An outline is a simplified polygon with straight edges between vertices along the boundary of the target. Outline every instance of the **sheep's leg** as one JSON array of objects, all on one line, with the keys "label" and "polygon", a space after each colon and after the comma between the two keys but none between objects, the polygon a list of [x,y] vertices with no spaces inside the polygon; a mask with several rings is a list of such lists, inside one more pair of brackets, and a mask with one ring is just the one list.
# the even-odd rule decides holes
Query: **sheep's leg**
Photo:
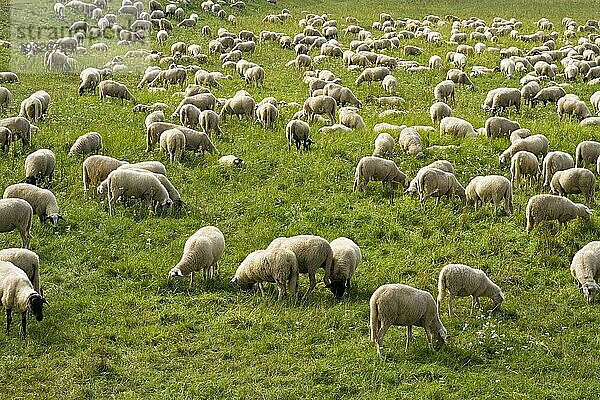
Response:
[{"label": "sheep's leg", "polygon": [[190,287],[192,286],[194,279],[194,272],[193,270],[190,274]]},{"label": "sheep's leg", "polygon": [[472,304],[471,315],[473,315],[475,314],[475,310],[479,305],[479,298],[473,295],[472,298]]},{"label": "sheep's leg", "polygon": [[376,338],[377,350],[380,356],[383,349],[383,338],[388,329],[390,325],[385,322],[386,321],[381,321],[380,324],[380,329],[379,327],[375,340]]},{"label": "sheep's leg", "polygon": [[25,311],[21,313],[21,339],[25,339],[27,335],[26,329],[27,319],[27,311]]},{"label": "sheep's leg", "polygon": [[313,291],[316,285],[316,279],[314,273],[314,272],[310,273],[309,274],[309,280],[310,282],[309,287],[307,291],[303,297],[303,300],[306,300],[307,296]]},{"label": "sheep's leg", "polygon": [[350,289],[350,278],[347,278],[346,281],[346,289]]},{"label": "sheep's leg", "polygon": [[11,309],[7,309],[6,312],[7,317],[6,322],[6,335],[10,334],[9,333],[10,327],[12,320],[12,311]]},{"label": "sheep's leg", "polygon": [[448,303],[449,317],[452,317],[453,313],[452,312],[452,308],[454,297],[455,296],[451,293],[450,292]]},{"label": "sheep's leg", "polygon": [[258,285],[258,287],[261,293],[261,296],[265,297],[264,296],[264,290],[262,282],[259,282]]},{"label": "sheep's leg", "polygon": [[286,287],[285,282],[281,283],[278,283],[279,291],[278,296],[278,300],[282,300],[286,294]]},{"label": "sheep's leg", "polygon": [[412,340],[412,325],[408,325],[407,328],[407,339],[406,343],[405,352],[407,352],[410,344]]}]

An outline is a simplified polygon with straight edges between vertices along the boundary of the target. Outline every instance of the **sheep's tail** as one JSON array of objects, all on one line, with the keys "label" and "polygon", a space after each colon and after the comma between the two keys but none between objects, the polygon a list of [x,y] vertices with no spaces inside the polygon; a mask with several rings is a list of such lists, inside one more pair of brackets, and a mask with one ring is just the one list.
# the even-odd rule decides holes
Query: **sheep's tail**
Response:
[{"label": "sheep's tail", "polygon": [[361,172],[361,167],[360,163],[356,166],[355,175],[353,185],[353,191],[356,191],[357,188],[359,183]]},{"label": "sheep's tail", "polygon": [[437,304],[438,316],[440,312],[440,310],[441,304],[444,299],[447,287],[446,282],[446,278],[444,269],[441,270],[438,282],[438,289]]},{"label": "sheep's tail", "polygon": [[377,305],[377,298],[372,297],[370,301],[370,341],[377,342],[376,338],[379,327],[379,311]]},{"label": "sheep's tail", "polygon": [[83,177],[83,181],[84,191],[86,191],[88,190],[88,186],[90,182],[90,177],[86,167],[84,163],[82,170]]},{"label": "sheep's tail", "polygon": [[298,274],[297,270],[293,271],[291,271],[290,276],[288,282],[288,291],[296,300],[298,297]]}]

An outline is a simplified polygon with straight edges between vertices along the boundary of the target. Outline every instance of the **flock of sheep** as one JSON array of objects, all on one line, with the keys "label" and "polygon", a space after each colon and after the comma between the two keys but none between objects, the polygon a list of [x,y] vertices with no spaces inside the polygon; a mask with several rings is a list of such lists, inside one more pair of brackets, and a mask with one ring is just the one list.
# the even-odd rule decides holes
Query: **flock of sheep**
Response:
[{"label": "flock of sheep", "polygon": [[[600,37],[595,19],[581,25],[565,17],[562,38],[550,21],[541,18],[538,32],[527,34],[520,21],[497,18],[490,24],[478,18],[463,20],[455,16],[395,19],[383,12],[368,30],[360,26],[354,17],[338,21],[327,15],[308,14],[298,21],[302,31],[294,36],[266,30],[256,33],[244,30],[236,34],[222,27],[214,34],[210,26],[197,27],[200,34],[211,38],[204,55],[199,44],[172,43],[169,55],[144,49],[130,50],[100,66],[82,68],[78,95],[98,94],[101,101],[109,97],[131,102],[134,112],[146,113],[146,153],[158,144],[172,162],[180,162],[184,151],[219,154],[215,142],[220,139],[228,115],[255,120],[265,129],[275,129],[284,109],[299,109],[284,127],[288,149],[311,151],[311,127],[320,122],[320,134],[367,129],[360,108],[370,103],[388,107],[379,117],[400,116],[406,100],[396,95],[401,89],[395,75],[443,69],[450,64],[444,80],[435,85],[429,115],[433,126],[377,125],[373,154],[360,158],[355,169],[353,190],[364,190],[369,181],[380,181],[393,192],[402,187],[406,193],[417,193],[423,208],[428,198],[458,197],[463,205],[476,208],[491,202],[496,212],[503,201],[506,214],[513,214],[513,191],[519,189],[522,179],[538,180],[553,193],[532,195],[526,206],[527,233],[542,221],[556,220],[564,224],[577,217],[589,219],[594,201],[596,177],[586,166],[593,164],[600,175],[600,143],[586,140],[578,145],[574,157],[565,151],[549,151],[550,141],[502,115],[540,104],[555,104],[558,117],[578,118],[583,126],[600,126],[600,117],[594,117],[584,101],[568,91],[577,78],[594,85],[600,78]],[[33,215],[56,226],[62,217],[51,186],[57,158],[50,149],[39,149],[26,156],[24,181],[6,187],[0,205],[0,232],[19,230],[24,248],[0,250],[0,301],[7,310],[7,334],[13,309],[22,313],[22,335],[26,334],[26,311],[32,311],[40,321],[45,300],[40,286],[39,259],[29,248]],[[104,0],[89,3],[73,0],[53,6],[58,19],[66,19],[66,8],[81,19],[70,26],[71,36],[52,42],[43,58],[46,70],[74,72],[83,53],[108,51],[109,45],[100,41],[110,32],[119,34],[118,47],[150,42],[152,47],[164,48],[179,29],[194,29],[201,18],[194,12],[186,19],[184,9],[174,4],[163,5],[154,0],[147,4],[125,0],[115,15]],[[310,282],[304,298],[317,286],[316,270],[324,269],[323,281],[337,299],[343,296],[362,257],[359,245],[345,237],[330,242],[319,236],[303,235],[274,239],[266,249],[252,252],[241,263],[230,283],[247,290],[266,281],[277,283],[280,300],[288,293],[297,298],[299,274],[307,274]],[[429,292],[398,284],[383,285],[374,292],[370,301],[371,338],[381,353],[383,337],[391,325],[408,326],[407,348],[412,338],[412,326],[424,327],[430,343],[437,349],[448,337],[440,318],[440,305],[449,291],[448,313],[451,317],[454,296],[472,296],[474,313],[480,297],[490,297],[497,308],[504,299],[503,291],[480,270],[461,264],[449,264],[439,271],[437,302]],[[82,166],[84,192],[94,186],[98,199],[106,199],[111,216],[117,203],[148,202],[155,213],[185,206],[162,163],[153,160],[134,164],[99,154],[103,147],[101,134],[92,131],[79,137],[69,151],[69,156],[86,156]],[[421,168],[412,180],[392,159],[398,146],[410,157],[421,159],[433,149],[423,147],[422,132],[446,134],[468,139],[510,137],[511,145],[498,156],[499,165],[510,164],[510,179],[501,175],[476,176],[464,187],[454,175],[454,165],[442,159]],[[230,98],[216,97],[222,79],[242,79],[245,85],[262,86],[267,78],[264,67],[244,58],[272,42],[296,54],[286,66],[303,71],[309,95],[302,104],[268,97],[258,102],[243,88]],[[181,260],[168,272],[171,277],[189,276],[192,284],[195,271],[208,280],[219,276],[218,262],[225,250],[225,237],[217,227],[206,225],[187,239]],[[0,120],[0,145],[6,152],[18,139],[27,150],[39,128],[34,124],[49,117],[50,95],[41,89],[22,101],[18,115]],[[480,130],[452,113],[460,85],[475,90],[478,77],[497,73],[510,77],[521,75],[521,88],[502,87],[489,90],[481,111],[492,114]],[[180,86],[182,98],[167,122],[168,103],[139,104],[129,87],[111,78],[128,70],[127,59],[140,58],[150,63],[136,88],[164,94],[170,85]],[[591,242],[574,255],[570,271],[589,302],[594,302],[600,276],[600,242]],[[361,100],[331,71],[318,69],[325,59],[338,59],[348,70],[359,72],[353,86],[380,84],[385,96]],[[206,0],[200,7],[235,26],[238,19],[224,9],[245,9],[243,1],[229,3]],[[430,57],[428,65],[421,65],[413,58],[424,53],[418,42],[446,43],[456,44],[456,51]],[[498,64],[490,67],[474,65],[468,75],[465,68],[483,53],[498,54]],[[288,9],[265,17],[263,24],[282,24],[293,18]],[[199,66],[211,57],[220,59],[223,71],[208,72]],[[220,157],[219,164],[240,168],[245,162],[233,154]],[[13,96],[8,88],[0,86],[0,108],[9,109]],[[338,28],[346,22],[343,34],[354,38],[346,50],[338,40]],[[17,84],[19,80],[15,72],[1,72],[0,83]],[[524,47],[496,47],[502,36],[521,42]],[[594,111],[600,110],[600,90],[589,99]],[[575,203],[565,196],[582,193],[588,205]],[[128,28],[118,25],[118,16],[135,18]],[[449,38],[436,30],[451,25]],[[97,41],[87,49],[83,46],[85,38]],[[557,48],[561,40],[578,42]],[[388,55],[401,50],[403,58]],[[33,49],[25,56],[35,60]],[[185,85],[191,75],[194,84]]]}]

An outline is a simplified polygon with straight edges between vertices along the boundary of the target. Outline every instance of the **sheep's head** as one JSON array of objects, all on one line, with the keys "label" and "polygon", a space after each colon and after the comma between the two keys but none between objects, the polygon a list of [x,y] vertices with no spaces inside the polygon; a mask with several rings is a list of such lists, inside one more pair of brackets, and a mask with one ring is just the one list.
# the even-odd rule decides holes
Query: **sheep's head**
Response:
[{"label": "sheep's head", "polygon": [[584,295],[589,303],[593,303],[596,296],[600,288],[597,283],[593,282],[585,282],[581,287],[581,291]]},{"label": "sheep's head", "polygon": [[592,212],[593,211],[586,206],[582,204],[579,204],[577,205],[578,209],[578,216],[582,218],[587,221],[588,220],[590,219]]},{"label": "sheep's head", "polygon": [[238,167],[242,167],[244,163],[243,159],[237,158],[233,161],[234,165],[234,166]]},{"label": "sheep's head", "polygon": [[504,301],[505,297],[502,291],[501,291],[499,287],[498,289],[491,297],[496,307]]},{"label": "sheep's head", "polygon": [[431,334],[428,333],[429,339],[434,349],[435,350],[439,350],[446,342],[448,337],[446,329],[441,325],[441,321],[440,324],[439,328],[435,331],[431,332]]},{"label": "sheep's head", "polygon": [[237,275],[231,279],[230,284],[242,290],[246,290],[247,291],[251,290],[254,286],[254,282],[241,282]]},{"label": "sheep's head", "polygon": [[37,293],[32,293],[29,297],[27,301],[27,306],[30,311],[35,315],[37,321],[43,321],[43,305],[48,303],[46,299]]},{"label": "sheep's head", "polygon": [[341,299],[346,289],[345,284],[343,280],[336,280],[325,286],[327,288],[331,291],[336,299]]},{"label": "sheep's head", "polygon": [[173,278],[178,277],[183,277],[183,273],[181,271],[178,267],[173,267],[169,272],[169,277]]},{"label": "sheep's head", "polygon": [[64,220],[64,219],[59,213],[55,213],[53,214],[52,214],[45,216],[44,221],[50,221],[54,227],[57,227],[58,225],[58,221],[60,220]]}]

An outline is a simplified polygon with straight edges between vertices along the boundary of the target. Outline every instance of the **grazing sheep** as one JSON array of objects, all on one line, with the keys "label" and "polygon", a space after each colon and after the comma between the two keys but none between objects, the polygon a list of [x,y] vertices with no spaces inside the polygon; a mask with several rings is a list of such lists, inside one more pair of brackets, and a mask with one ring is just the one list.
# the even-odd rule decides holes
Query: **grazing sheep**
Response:
[{"label": "grazing sheep", "polygon": [[515,154],[520,151],[527,151],[536,155],[539,159],[543,159],[548,152],[548,140],[545,135],[537,134],[524,138],[526,139],[516,139],[499,157],[500,164],[506,163]]},{"label": "grazing sheep", "polygon": [[329,83],[324,86],[323,90],[323,94],[333,97],[337,101],[340,106],[351,105],[359,108],[362,107],[362,103],[357,99],[352,90],[346,87],[339,85],[335,83]]},{"label": "grazing sheep", "polygon": [[33,97],[29,97],[21,102],[19,116],[27,118],[29,120],[34,122],[38,120],[42,119],[42,105],[41,101],[37,98]]},{"label": "grazing sheep", "polygon": [[195,95],[186,97],[182,99],[178,106],[173,113],[173,117],[179,117],[179,114],[182,107],[187,104],[192,104],[202,111],[209,109],[212,110],[216,109],[217,100],[215,96],[211,93],[200,93]]},{"label": "grazing sheep", "polygon": [[497,88],[494,93],[490,110],[495,116],[499,113],[510,107],[514,106],[517,113],[520,112],[521,100],[521,93],[519,89],[511,88]]},{"label": "grazing sheep", "polygon": [[383,89],[388,93],[392,95],[396,93],[398,85],[398,83],[396,79],[392,74],[385,76],[382,82]]},{"label": "grazing sheep", "polygon": [[161,71],[161,67],[152,66],[147,68],[142,78],[137,86],[138,89],[140,89],[154,81]]},{"label": "grazing sheep", "polygon": [[576,148],[575,155],[575,167],[580,167],[585,168],[587,164],[593,164],[595,165],[600,155],[600,142],[592,141],[583,141],[578,144]]},{"label": "grazing sheep", "polygon": [[247,84],[253,84],[257,87],[259,86],[264,87],[264,80],[265,72],[263,68],[259,66],[255,66],[247,69],[244,73],[244,78]]},{"label": "grazing sheep", "polygon": [[221,165],[229,167],[242,167],[244,163],[244,161],[240,158],[233,155],[226,155],[219,158],[218,163]]},{"label": "grazing sheep", "polygon": [[300,150],[300,145],[302,144],[304,150],[307,151],[311,148],[310,147],[313,142],[309,137],[310,130],[310,126],[305,122],[297,119],[292,119],[286,126],[286,137],[288,144],[288,150],[291,150],[292,143],[295,143],[297,150]]},{"label": "grazing sheep", "polygon": [[356,80],[354,85],[359,86],[363,82],[368,82],[369,84],[374,81],[383,81],[386,76],[391,74],[389,68],[385,67],[375,67],[371,68],[365,68]]},{"label": "grazing sheep", "polygon": [[175,85],[179,84],[182,89],[185,84],[187,75],[186,69],[182,68],[174,67],[176,68],[170,68],[166,70],[161,70],[156,76],[148,85],[150,87],[157,87],[159,84],[163,86],[168,89],[169,85]]},{"label": "grazing sheep", "polygon": [[227,100],[223,106],[219,117],[225,121],[227,115],[237,115],[240,120],[244,115],[251,118],[253,115],[255,108],[255,103],[254,99],[250,96],[246,95],[235,95],[235,96]]},{"label": "grazing sheep", "polygon": [[125,163],[117,168],[124,169],[135,169],[148,171],[153,173],[158,174],[166,175],[166,168],[162,162],[156,161],[145,161],[131,164],[129,163]]},{"label": "grazing sheep", "polygon": [[442,101],[446,103],[450,100],[455,103],[455,85],[453,81],[449,80],[444,80],[436,85],[434,89],[434,99],[437,101]]},{"label": "grazing sheep", "polygon": [[104,80],[98,85],[99,89],[99,97],[101,101],[106,97],[113,97],[121,99],[122,105],[124,100],[128,100],[135,104],[136,100],[126,86],[115,81],[111,80]]},{"label": "grazing sheep", "polygon": [[18,75],[12,72],[0,72],[0,83],[19,83]]},{"label": "grazing sheep", "polygon": [[511,78],[515,73],[516,65],[515,67],[515,62],[511,59],[502,59],[500,63],[500,72],[506,76],[507,78]]},{"label": "grazing sheep", "polygon": [[566,228],[569,220],[579,217],[587,221],[591,218],[591,210],[583,204],[573,202],[565,197],[548,194],[533,195],[529,200],[526,207],[527,233],[534,229],[536,225],[543,221],[547,221],[556,220]]},{"label": "grazing sheep", "polygon": [[48,149],[40,149],[28,155],[25,160],[25,177],[24,182],[34,185],[47,181],[50,188],[52,185],[52,178],[56,162],[56,158],[53,152]]},{"label": "grazing sheep", "polygon": [[336,122],[336,116],[337,104],[335,99],[331,96],[321,95],[322,96],[310,97],[306,99],[303,106],[303,110],[305,114],[309,121],[313,121],[315,115],[325,115],[329,116],[330,120],[334,123]]},{"label": "grazing sheep", "polygon": [[392,190],[390,197],[393,202],[393,191],[400,187],[405,188],[408,184],[408,180],[406,176],[398,167],[394,161],[372,156],[367,156],[360,159],[355,170],[355,177],[353,185],[353,192],[357,189],[364,190],[370,180],[382,182],[382,186],[385,188],[386,184],[390,186]]},{"label": "grazing sheep", "polygon": [[600,241],[592,241],[587,244],[575,254],[571,263],[570,270],[571,274],[576,281],[581,293],[584,295],[589,304],[593,303],[600,288],[597,282],[600,278]]},{"label": "grazing sheep", "polygon": [[0,127],[0,149],[4,151],[8,152],[12,143],[12,133],[9,129],[4,127]]},{"label": "grazing sheep", "polygon": [[214,132],[218,135],[222,134],[221,133],[221,129],[219,125],[220,119],[218,114],[212,110],[205,110],[200,113],[200,118],[199,123],[203,130],[211,137],[211,133]]},{"label": "grazing sheep", "polygon": [[51,222],[54,227],[58,227],[58,221],[64,219],[59,212],[59,208],[55,196],[50,190],[39,188],[36,186],[26,183],[19,183],[8,186],[5,190],[3,196],[4,199],[11,198],[19,198],[28,202],[31,206],[35,215],[38,215],[41,223],[47,220]]},{"label": "grazing sheep", "polygon": [[533,106],[537,105],[538,103],[542,102],[545,107],[547,103],[552,103],[556,104],[560,98],[565,96],[566,94],[565,90],[559,86],[553,86],[547,87],[542,89],[537,93],[533,99]]},{"label": "grazing sheep", "polygon": [[309,287],[303,298],[304,301],[316,286],[316,279],[315,274],[318,269],[322,268],[324,271],[323,281],[327,285],[331,283],[330,277],[333,271],[333,255],[332,250],[327,240],[319,236],[311,235],[299,235],[291,237],[280,237],[273,240],[266,250],[270,250],[282,248],[292,251],[296,256],[299,273],[307,273],[309,278]]},{"label": "grazing sheep", "polygon": [[180,125],[162,122],[156,122],[149,125],[147,129],[146,139],[147,145],[146,152],[150,152],[154,144],[159,142],[159,139],[162,133],[168,129],[176,128],[183,132],[186,138],[186,150],[190,150],[194,152],[202,151],[202,155],[206,150],[212,154],[217,153],[217,150],[212,142],[206,133],[197,131]]},{"label": "grazing sheep", "polygon": [[22,247],[28,249],[32,237],[31,230],[33,214],[33,210],[31,206],[27,201],[17,198],[12,198],[8,199],[0,199],[0,232],[9,232],[15,229],[19,230],[22,240]]},{"label": "grazing sheep", "polygon": [[182,154],[186,146],[186,138],[183,132],[178,129],[174,128],[173,129],[169,129],[163,132],[160,137],[160,150],[168,153],[170,162],[179,162]]},{"label": "grazing sheep", "polygon": [[546,187],[550,185],[550,182],[554,174],[558,171],[569,169],[574,167],[574,162],[573,157],[569,154],[564,152],[558,151],[550,152],[544,157],[542,167],[543,187]]},{"label": "grazing sheep", "polygon": [[[513,143],[518,140],[527,138],[528,137],[532,136],[532,134],[530,130],[525,128],[520,128],[511,132],[509,138],[510,142]],[[497,117],[493,117],[491,118],[495,118]]]},{"label": "grazing sheep", "polygon": [[269,128],[273,129],[275,126],[275,122],[279,116],[279,112],[276,106],[270,103],[264,103],[257,106],[255,113],[258,121],[263,128]]},{"label": "grazing sheep", "polygon": [[165,120],[165,116],[163,111],[154,111],[152,112],[146,116],[145,120],[145,124],[146,130],[152,123],[157,122],[164,122]]},{"label": "grazing sheep", "polygon": [[109,211],[109,215],[113,216],[113,211],[114,205],[119,198],[126,199],[133,197],[138,199],[142,202],[149,199],[154,212],[156,207],[153,204],[159,205],[164,209],[168,208],[172,203],[167,191],[158,178],[152,174],[132,168],[118,168],[109,174],[106,180]]},{"label": "grazing sheep", "polygon": [[195,105],[191,104],[186,104],[181,107],[179,115],[180,119],[181,125],[185,126],[189,128],[195,129],[198,124],[199,124],[200,120],[201,111]]},{"label": "grazing sheep", "polygon": [[418,158],[424,158],[423,147],[421,138],[417,130],[412,127],[407,127],[402,130],[399,136],[398,142],[405,152]]},{"label": "grazing sheep", "polygon": [[361,262],[362,256],[359,246],[353,241],[344,237],[340,237],[329,243],[332,250],[333,260],[333,271],[331,277],[331,283],[325,287],[330,289],[336,299],[341,299],[346,289],[350,289],[350,281],[359,263]]},{"label": "grazing sheep", "polygon": [[459,118],[453,117],[445,117],[440,122],[440,135],[449,134],[458,137],[476,137],[477,133],[471,124],[467,121]]},{"label": "grazing sheep", "polygon": [[396,144],[394,138],[388,133],[383,132],[379,134],[375,141],[375,148],[373,154],[375,156],[384,158],[388,156],[392,155]]},{"label": "grazing sheep", "polygon": [[12,101],[12,95],[10,91],[6,88],[2,87],[0,87],[0,109],[9,109]]},{"label": "grazing sheep", "polygon": [[295,299],[298,295],[298,265],[295,253],[284,248],[277,248],[268,250],[258,250],[251,253],[246,257],[237,269],[235,275],[231,280],[230,283],[246,290],[250,290],[257,283],[262,295],[264,295],[262,282],[273,282],[277,284],[278,288],[278,300],[282,300],[286,294],[286,287]]},{"label": "grazing sheep", "polygon": [[465,72],[458,69],[449,69],[446,75],[446,80],[450,80],[454,82],[456,84],[462,84],[467,86],[471,89],[474,89],[474,85]]},{"label": "grazing sheep", "polygon": [[506,177],[497,175],[490,175],[486,176],[478,176],[472,179],[465,189],[466,203],[468,206],[472,206],[476,209],[484,203],[494,203],[494,212],[497,212],[501,201],[504,200],[504,208],[507,214],[512,214],[513,210],[513,203],[512,201],[513,195],[511,183]]},{"label": "grazing sheep", "polygon": [[429,113],[433,124],[434,123],[439,123],[443,119],[451,116],[452,110],[445,102],[440,101],[436,101],[435,103],[430,106]]},{"label": "grazing sheep", "polygon": [[169,272],[169,277],[180,277],[190,275],[190,285],[193,283],[194,273],[202,270],[204,279],[210,279],[216,277],[219,271],[218,262],[223,254],[225,245],[225,240],[223,234],[217,227],[211,226],[206,226],[201,228],[188,238],[185,243],[182,258]]},{"label": "grazing sheep", "polygon": [[573,115],[580,120],[580,121],[591,116],[591,114],[586,104],[579,100],[578,96],[570,94],[568,94],[560,98],[557,102],[557,113],[561,121],[564,114],[569,115],[569,120]]},{"label": "grazing sheep", "polygon": [[507,137],[514,131],[521,128],[520,127],[519,123],[503,117],[491,117],[486,120],[484,127],[487,137],[493,138],[496,137]]},{"label": "grazing sheep", "polygon": [[406,352],[412,340],[412,325],[419,326],[425,329],[428,342],[437,350],[444,344],[447,338],[447,332],[439,318],[436,302],[430,293],[402,284],[387,284],[379,287],[370,298],[370,339],[376,343],[379,355],[383,349],[383,337],[391,325],[407,326],[407,338],[405,350]]},{"label": "grazing sheep", "polygon": [[101,81],[102,77],[99,70],[95,68],[85,68],[80,74],[81,83],[78,89],[79,96],[82,96],[85,91],[92,92],[90,93],[95,93],[97,87]]},{"label": "grazing sheep", "polygon": [[490,280],[483,270],[473,268],[463,264],[448,264],[441,269],[438,281],[438,294],[437,301],[438,313],[447,291],[449,292],[448,306],[449,316],[452,317],[452,306],[454,297],[462,297],[471,296],[472,300],[471,315],[473,315],[481,297],[487,297],[493,300],[495,310],[504,300],[504,295],[500,287]]},{"label": "grazing sheep", "polygon": [[542,90],[538,82],[532,81],[525,84],[521,89],[521,96],[524,102],[530,106],[530,107],[534,107],[535,104],[534,101],[535,96]]},{"label": "grazing sheep", "polygon": [[35,125],[31,124],[26,118],[22,117],[11,117],[0,120],[0,127],[4,127],[9,129],[13,135],[13,141],[17,138],[21,140],[23,146],[29,146],[31,143],[31,137],[38,129]]},{"label": "grazing sheep", "polygon": [[27,311],[31,311],[35,316],[37,321],[43,321],[43,305],[47,303],[46,299],[39,294],[33,287],[25,272],[10,262],[0,261],[0,303],[6,310],[7,319],[6,324],[6,332],[8,335],[12,319],[12,313],[13,309],[21,313],[21,330],[20,335],[23,340],[27,334],[26,327],[26,321]]},{"label": "grazing sheep", "polygon": [[352,107],[341,107],[339,113],[340,123],[352,129],[364,129],[366,126],[361,116],[356,112],[356,108]]},{"label": "grazing sheep", "polygon": [[538,159],[535,154],[528,151],[518,151],[512,156],[510,169],[511,175],[511,182],[515,188],[520,183],[522,177],[529,176],[531,185],[532,180],[537,178],[540,174]]},{"label": "grazing sheep", "polygon": [[600,126],[600,117],[588,117],[582,120],[581,119],[579,126],[582,127],[595,127]]},{"label": "grazing sheep", "polygon": [[596,179],[593,172],[585,168],[571,168],[555,172],[551,180],[550,185],[551,193],[563,196],[580,193],[584,195],[587,203],[590,206],[594,204],[594,198]]},{"label": "grazing sheep", "polygon": [[90,132],[85,134],[78,137],[73,145],[72,145],[68,154],[70,156],[81,154],[86,155],[90,153],[97,154],[102,147],[102,139],[99,133],[95,132]]},{"label": "grazing sheep", "polygon": [[457,180],[453,173],[446,172],[436,168],[423,168],[417,173],[416,180],[416,186],[419,196],[421,204],[424,208],[425,203],[429,197],[436,197],[436,204],[438,204],[441,196],[445,196],[449,197],[454,195],[460,198],[463,205],[466,205],[466,200],[465,189]]},{"label": "grazing sheep", "polygon": [[86,158],[83,163],[82,167],[83,175],[83,182],[84,192],[87,192],[90,185],[97,186],[108,177],[109,174],[121,166],[128,163],[111,157],[100,155],[94,155]]},{"label": "grazing sheep", "polygon": [[432,55],[434,56],[431,56],[428,62],[428,64],[429,68],[433,70],[434,69],[440,70],[443,68],[442,59],[441,57],[437,55]]},{"label": "grazing sheep", "polygon": [[409,45],[407,45],[403,47],[403,52],[405,56],[417,56],[423,53],[423,49],[420,48],[415,46]]},{"label": "grazing sheep", "polygon": [[9,248],[0,250],[0,261],[9,262],[13,264],[25,272],[35,290],[39,293],[43,295],[40,289],[40,282],[39,259],[38,255],[34,252],[30,250],[22,248]]}]

